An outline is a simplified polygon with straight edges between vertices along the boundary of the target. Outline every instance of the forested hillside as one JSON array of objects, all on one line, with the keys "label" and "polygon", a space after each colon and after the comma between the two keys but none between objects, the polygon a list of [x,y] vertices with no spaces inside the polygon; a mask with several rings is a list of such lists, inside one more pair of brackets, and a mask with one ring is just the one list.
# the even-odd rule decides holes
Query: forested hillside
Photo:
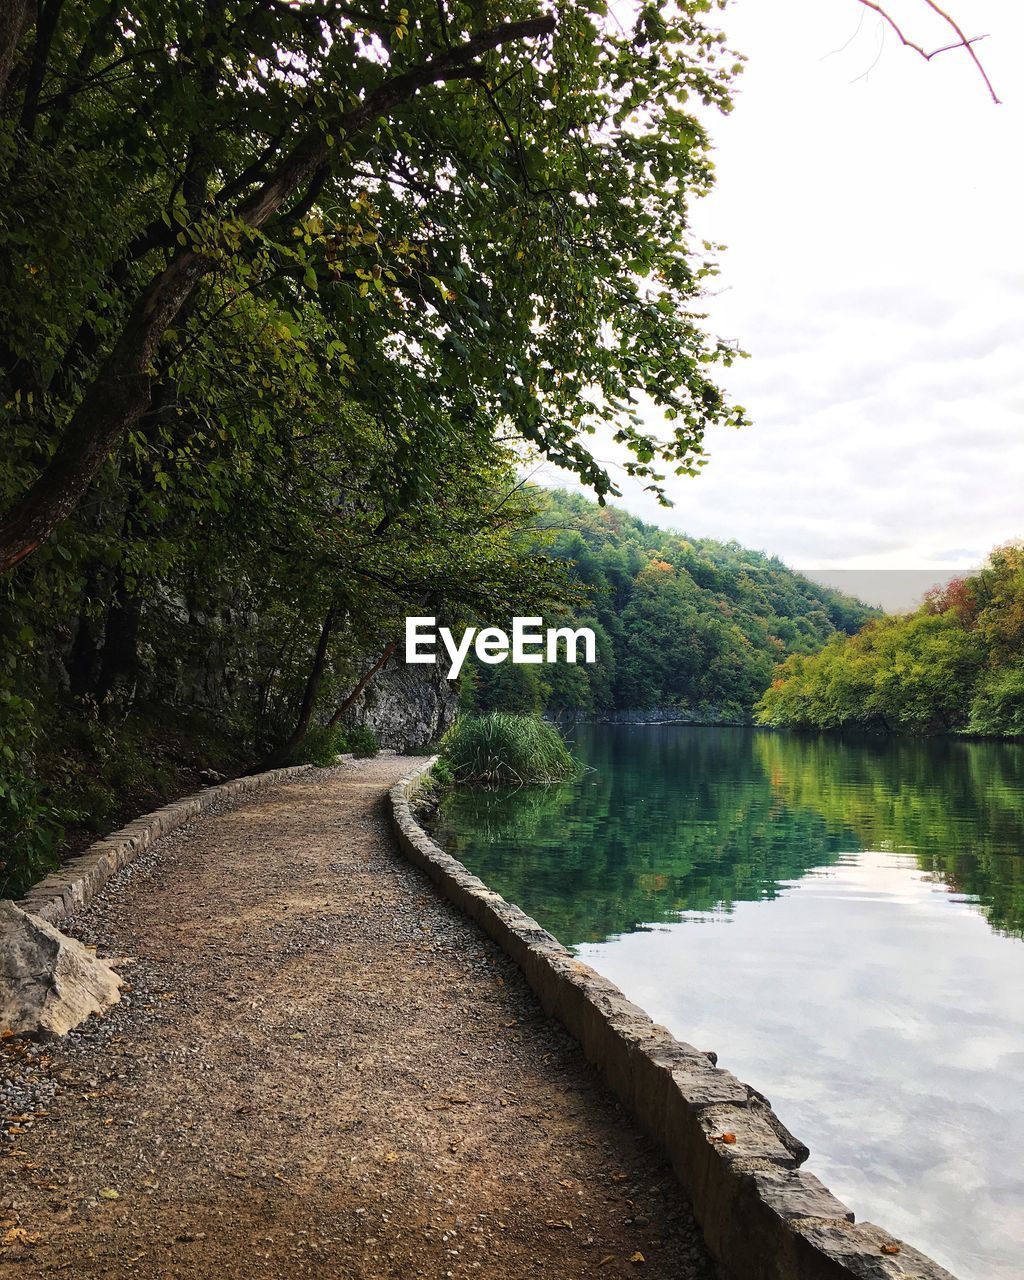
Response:
[{"label": "forested hillside", "polygon": [[790,654],[812,654],[837,634],[853,633],[876,612],[856,600],[812,582],[773,557],[730,543],[688,538],[645,523],[618,508],[601,507],[583,497],[555,491],[537,497],[542,506],[536,521],[536,547],[568,567],[570,580],[585,591],[583,599],[569,614],[577,625],[593,626],[598,640],[598,661],[594,666],[522,667],[474,667],[470,697],[482,708],[529,709],[541,706],[558,715],[604,716],[626,711],[662,713],[711,722],[749,719],[754,704],[769,683],[775,664]]},{"label": "forested hillside", "polygon": [[759,704],[757,716],[761,724],[832,729],[844,728],[922,733],[962,732],[1002,736],[1024,735],[1024,545],[1012,545],[995,550],[981,573],[956,580],[931,594],[914,614],[873,620],[852,638],[835,637],[818,655],[789,657]]}]

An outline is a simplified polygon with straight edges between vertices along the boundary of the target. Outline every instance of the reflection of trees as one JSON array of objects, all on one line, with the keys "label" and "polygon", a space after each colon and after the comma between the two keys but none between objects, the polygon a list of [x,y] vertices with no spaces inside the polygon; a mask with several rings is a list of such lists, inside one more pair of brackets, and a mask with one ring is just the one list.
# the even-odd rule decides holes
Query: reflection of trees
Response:
[{"label": "reflection of trees", "polygon": [[763,733],[738,729],[584,729],[578,751],[591,769],[579,784],[516,790],[466,790],[447,798],[436,823],[444,846],[511,900],[519,903],[569,945],[676,919],[682,912],[727,909],[735,902],[775,896],[781,883],[835,861],[839,851],[870,848],[914,853],[921,867],[979,901],[994,929],[1024,936],[1024,813],[1021,809],[1023,750],[1019,745],[948,740],[848,740]]},{"label": "reflection of trees", "polygon": [[674,918],[687,911],[704,911],[776,895],[780,882],[799,878],[812,867],[833,862],[839,849],[852,847],[851,833],[830,829],[817,813],[792,810],[774,795],[752,750],[753,733],[741,730],[599,730],[584,739],[581,753],[592,770],[580,783],[545,789],[462,791],[446,800],[437,823],[440,841],[494,887],[532,913],[567,944],[596,940]]},{"label": "reflection of trees", "polygon": [[777,798],[788,806],[820,814],[831,830],[846,828],[856,833],[858,847],[914,853],[921,868],[939,876],[954,889],[977,898],[993,928],[1024,937],[1024,751],[1019,744],[954,740],[846,739],[767,734],[755,737],[754,752]]}]

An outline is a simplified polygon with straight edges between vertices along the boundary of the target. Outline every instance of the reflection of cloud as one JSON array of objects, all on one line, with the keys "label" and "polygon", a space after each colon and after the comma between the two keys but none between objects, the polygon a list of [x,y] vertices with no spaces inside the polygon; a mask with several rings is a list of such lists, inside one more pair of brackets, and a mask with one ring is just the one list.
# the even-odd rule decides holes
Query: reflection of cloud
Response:
[{"label": "reflection of cloud", "polygon": [[1024,1180],[1018,1156],[1024,1140],[1024,1111],[1006,1105],[1008,1072],[1024,1055],[1024,1024],[1016,996],[1024,979],[1024,950],[1018,941],[994,935],[973,907],[952,900],[905,858],[867,852],[849,856],[826,873],[807,877],[791,892],[771,902],[737,903],[727,923],[696,929],[689,923],[576,949],[579,954],[685,1040],[720,1051],[722,1064],[767,1093],[785,1123],[811,1146],[810,1168],[856,1211],[931,1253],[964,1280],[1015,1280],[1024,1243]]},{"label": "reflection of cloud", "polygon": [[877,32],[871,22],[842,55],[823,56],[847,44],[850,5],[809,0],[736,0],[723,18],[733,42],[751,57],[733,116],[712,121],[719,189],[694,211],[701,233],[729,244],[718,294],[707,301],[712,325],[753,354],[724,375],[729,388],[757,425],[739,433],[718,431],[708,442],[712,461],[698,480],[669,480],[676,510],[666,513],[638,485],[623,481],[624,504],[647,520],[775,551],[795,565],[963,568],[980,563],[992,546],[1024,534],[1018,496],[1024,489],[1024,177],[1012,162],[1024,124],[1016,54],[1024,38],[1024,9],[994,0],[976,0],[971,21],[992,34],[985,49],[1006,104],[996,110],[954,58],[926,64],[890,48],[867,79],[855,80],[873,61]]}]

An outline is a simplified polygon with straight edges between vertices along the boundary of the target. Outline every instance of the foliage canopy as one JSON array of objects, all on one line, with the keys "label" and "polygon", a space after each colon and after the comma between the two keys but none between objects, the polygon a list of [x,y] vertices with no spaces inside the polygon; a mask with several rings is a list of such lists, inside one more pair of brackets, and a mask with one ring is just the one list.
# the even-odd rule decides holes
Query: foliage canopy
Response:
[{"label": "foliage canopy", "polygon": [[[813,653],[834,636],[856,631],[874,612],[859,602],[804,578],[773,557],[729,543],[689,538],[646,523],[615,507],[599,507],[578,495],[552,492],[534,495],[540,509],[535,521],[536,548],[564,566],[584,598],[567,612],[575,624],[593,627],[598,643],[598,662],[593,666],[475,667],[470,699],[477,708],[525,712],[545,707],[553,714],[604,715],[619,710],[660,711],[706,722],[749,721],[753,705],[769,683],[775,664],[790,653]],[[565,608],[547,619],[563,624]]]},{"label": "foliage canopy", "polygon": [[1011,545],[995,550],[983,570],[931,593],[915,613],[870,622],[852,638],[835,637],[819,654],[791,656],[783,665],[757,707],[761,724],[831,729],[846,728],[917,732],[966,732],[999,736],[1024,736],[1024,546]]},{"label": "foliage canopy", "polygon": [[[528,2],[491,6],[423,3],[377,9],[281,0],[140,0],[135,4],[15,1],[0,32],[0,375],[8,432],[18,446],[0,492],[0,569],[28,556],[83,499],[112,454],[144,459],[170,486],[183,465],[194,471],[242,452],[258,468],[282,397],[300,420],[325,385],[357,402],[403,444],[397,502],[426,492],[453,438],[485,450],[498,429],[526,439],[606,493],[612,485],[583,438],[602,422],[632,451],[631,470],[656,482],[658,463],[693,471],[709,423],[739,420],[711,379],[711,365],[732,359],[732,348],[706,337],[691,308],[714,261],[687,229],[688,201],[711,182],[707,138],[690,104],[725,107],[735,60],[705,21],[707,0],[641,5],[624,28],[598,0],[562,4],[553,15]],[[643,393],[675,423],[668,439],[656,440],[636,410]]]}]

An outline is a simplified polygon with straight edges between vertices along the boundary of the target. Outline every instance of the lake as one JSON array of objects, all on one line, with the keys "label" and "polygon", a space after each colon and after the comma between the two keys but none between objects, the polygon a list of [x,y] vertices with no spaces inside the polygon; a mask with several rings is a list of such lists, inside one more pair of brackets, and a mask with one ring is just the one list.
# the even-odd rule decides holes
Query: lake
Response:
[{"label": "lake", "polygon": [[517,903],[680,1038],[720,1054],[720,1063],[767,1095],[785,1124],[812,1149],[808,1166],[858,1214],[904,1237],[965,1280],[1019,1280],[1024,1271],[1024,745],[950,740],[852,740],[741,729],[676,726],[590,726],[574,731],[574,750],[588,770],[578,783],[513,791],[465,790],[447,797],[434,824],[438,841],[506,898]]}]

